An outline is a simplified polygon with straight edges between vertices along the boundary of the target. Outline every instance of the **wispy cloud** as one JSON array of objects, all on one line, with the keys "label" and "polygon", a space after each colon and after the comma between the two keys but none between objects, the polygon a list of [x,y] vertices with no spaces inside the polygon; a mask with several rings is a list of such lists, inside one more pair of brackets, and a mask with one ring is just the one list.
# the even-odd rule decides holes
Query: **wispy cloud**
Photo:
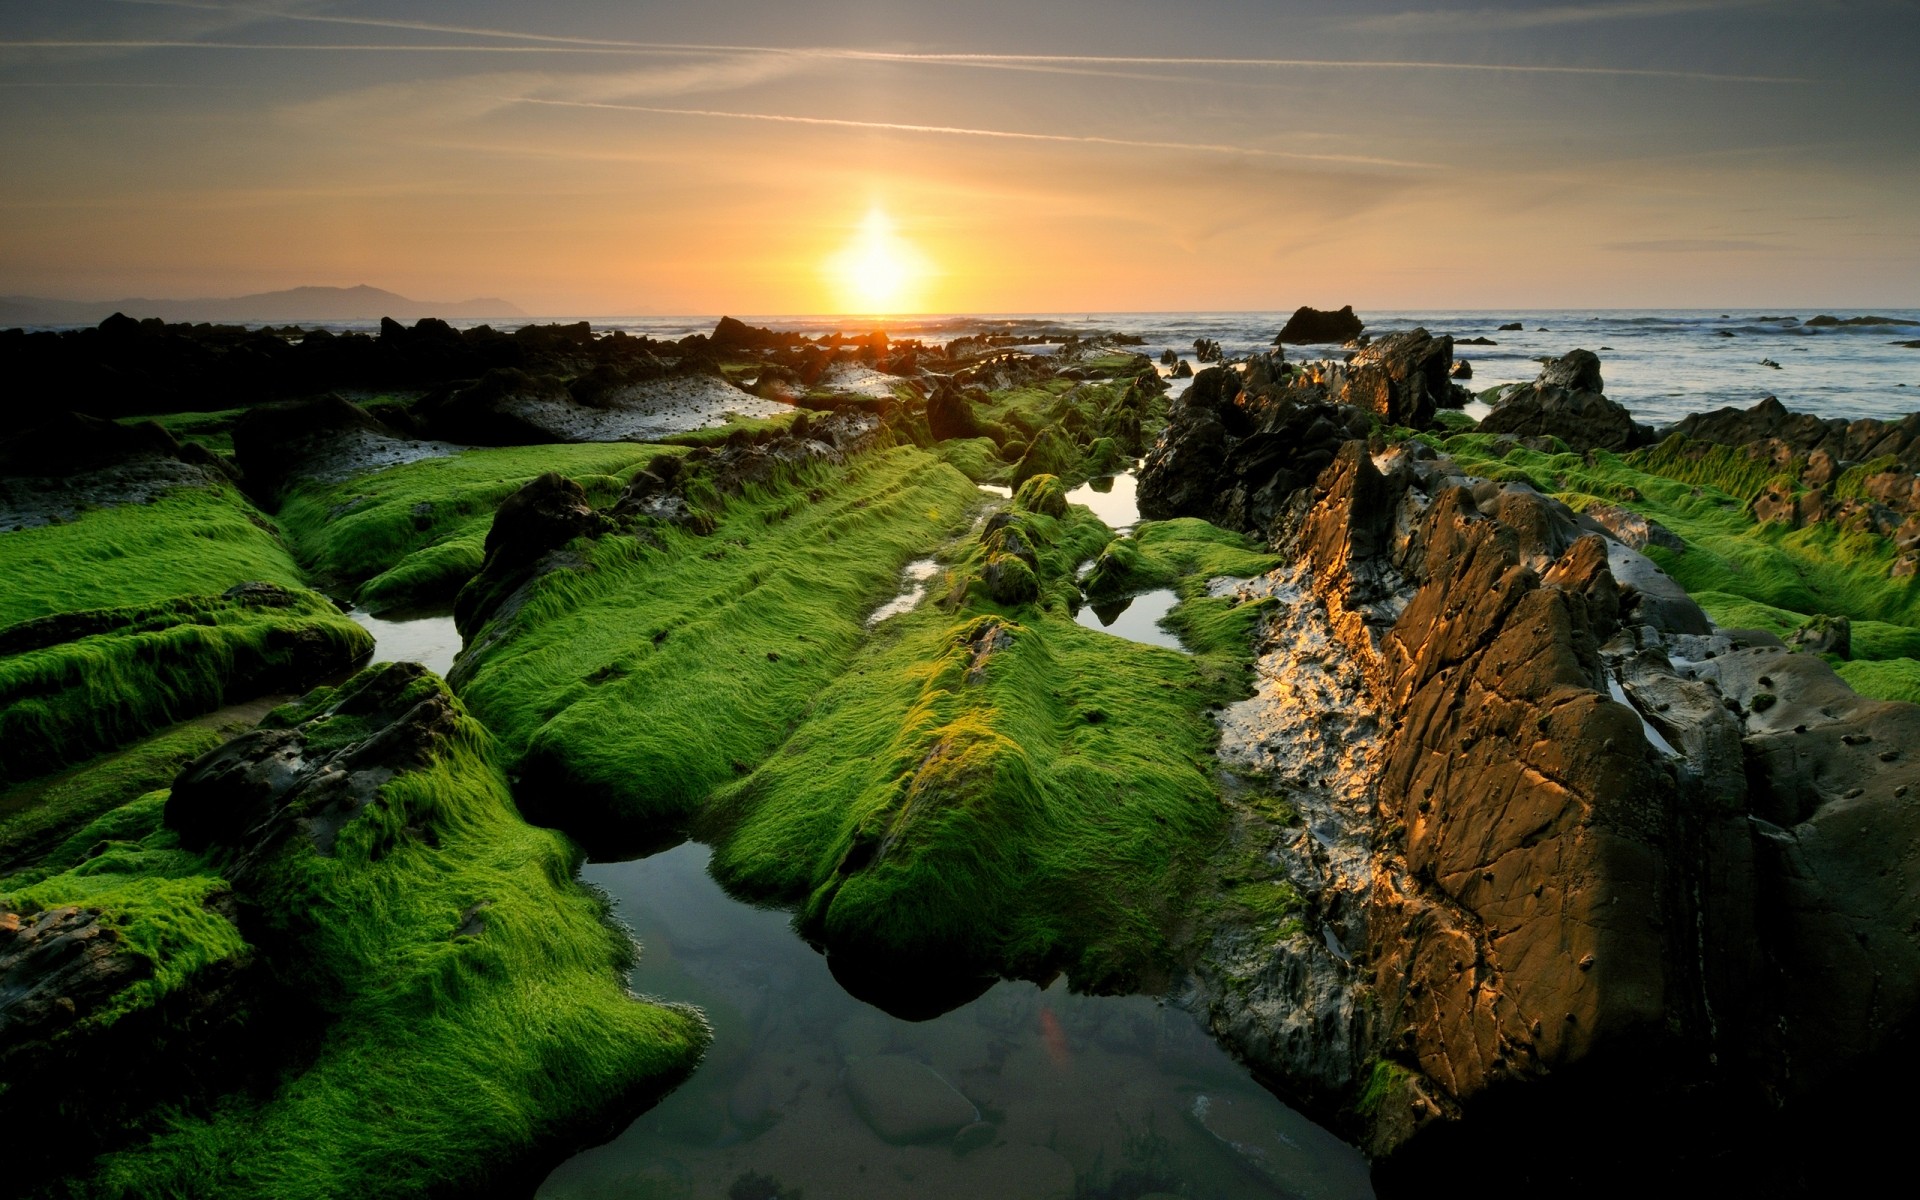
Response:
[{"label": "wispy cloud", "polygon": [[1284,151],[1228,144],[1147,140],[1091,135],[1066,134],[836,118],[761,112],[714,110],[553,99],[520,96],[503,98],[531,105],[635,112],[662,115],[996,139],[1183,151],[1364,166],[1430,170],[1440,168],[1445,164],[1367,156]]},{"label": "wispy cloud", "polygon": [[[119,0],[127,4],[242,15],[260,19],[458,35],[477,39],[516,43],[507,52],[635,54],[765,54],[829,60],[1048,71],[1065,74],[1139,76],[1125,72],[1142,67],[1237,68],[1275,70],[1423,71],[1590,76],[1655,77],[1717,82],[1782,84],[1807,82],[1801,78],[1652,68],[1422,60],[1136,55],[1027,54],[895,50],[824,46],[784,47],[752,44],[663,42],[535,33],[486,27],[374,17],[329,15],[246,6],[201,3],[196,0]],[[1632,0],[1620,4],[1555,8],[1516,13],[1510,10],[1478,10],[1462,13],[1406,13],[1375,19],[1394,22],[1444,18],[1450,24],[1480,20],[1490,12],[1543,24],[1565,23],[1584,13],[1613,10],[1750,6],[1772,0]],[[415,46],[416,51],[459,52],[463,46]],[[298,43],[274,43],[273,49],[295,49]],[[221,43],[220,48],[246,48],[242,43]],[[349,49],[345,45],[314,48]]]},{"label": "wispy cloud", "polygon": [[1441,10],[1416,10],[1365,17],[1350,22],[1348,27],[1373,32],[1422,32],[1435,29],[1460,29],[1478,32],[1493,29],[1531,29],[1606,22],[1655,20],[1774,5],[1779,0],[1618,0],[1612,3]]}]

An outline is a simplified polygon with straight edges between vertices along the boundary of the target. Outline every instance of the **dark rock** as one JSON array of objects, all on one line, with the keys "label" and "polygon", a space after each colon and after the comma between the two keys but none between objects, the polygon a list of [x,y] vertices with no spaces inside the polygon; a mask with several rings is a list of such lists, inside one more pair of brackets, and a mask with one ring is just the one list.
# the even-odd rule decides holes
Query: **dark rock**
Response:
[{"label": "dark rock", "polygon": [[1466,380],[1471,380],[1473,376],[1472,362],[1462,359],[1453,361],[1448,374],[1451,379]]},{"label": "dark rock", "polygon": [[480,380],[468,386],[442,389],[422,399],[416,407],[425,428],[433,437],[461,444],[498,446],[551,443],[575,440],[549,422],[539,421],[531,412],[540,407],[572,407],[576,400],[561,379],[550,376],[536,377],[518,369],[504,368],[487,372]]},{"label": "dark rock", "polygon": [[1449,395],[1452,343],[1450,336],[1432,337],[1423,327],[1389,335],[1359,350],[1347,363],[1343,381],[1334,386],[1333,399],[1372,412],[1385,423],[1419,429],[1430,427],[1437,407]]},{"label": "dark rock", "polygon": [[577,537],[605,531],[608,522],[593,511],[580,484],[551,471],[526,484],[500,504],[486,539],[482,570],[463,587],[455,601],[455,622],[461,633],[470,639],[504,597],[529,579],[542,559]]},{"label": "dark rock", "polygon": [[926,417],[930,433],[937,440],[974,438],[988,435],[975,415],[970,397],[961,389],[943,380],[927,401]]},{"label": "dark rock", "polygon": [[1791,643],[1798,648],[1817,654],[1833,654],[1843,658],[1851,658],[1851,634],[1850,619],[1844,615],[1832,616],[1816,614],[1791,636]]},{"label": "dark rock", "polygon": [[1492,412],[1480,422],[1480,432],[1559,437],[1576,451],[1599,449],[1623,451],[1652,442],[1652,431],[1634,422],[1626,409],[1603,396],[1599,359],[1589,351],[1576,350],[1546,365],[1536,382],[1509,390]]},{"label": "dark rock", "polygon": [[1498,331],[1508,332],[1509,331],[1523,331],[1524,327],[1522,323],[1518,322],[1511,322],[1498,325]]},{"label": "dark rock", "polygon": [[290,837],[302,836],[317,854],[331,856],[339,830],[379,797],[380,789],[398,774],[427,767],[455,729],[457,716],[450,694],[418,663],[392,663],[368,669],[326,699],[324,707],[290,728],[264,725],[201,756],[181,771],[167,799],[164,819],[189,849],[219,846],[233,854],[230,876],[238,885],[248,882],[252,871]]},{"label": "dark rock", "polygon": [[1910,474],[1920,468],[1920,412],[1895,421],[1866,418],[1853,421],[1790,412],[1775,397],[1767,397],[1746,411],[1729,407],[1687,417],[1668,430],[1696,440],[1732,446],[1776,441],[1794,455],[1809,456],[1818,451],[1844,462],[1864,462],[1890,455]]},{"label": "dark rock", "polygon": [[1344,343],[1359,336],[1364,328],[1364,322],[1354,314],[1352,307],[1348,304],[1337,311],[1325,311],[1303,306],[1296,310],[1275,338],[1275,343],[1308,344]]},{"label": "dark rock", "polygon": [[1182,359],[1178,363],[1173,372],[1173,378],[1190,378],[1194,373],[1190,362],[1186,360]]},{"label": "dark rock", "polygon": [[1823,328],[1833,327],[1920,326],[1920,321],[1901,319],[1870,315],[1842,319],[1824,313],[1809,319],[1804,323],[1809,327]]},{"label": "dark rock", "polygon": [[256,495],[269,500],[296,477],[328,474],[353,461],[369,442],[391,443],[407,440],[353,402],[331,394],[303,400],[257,406],[242,414],[232,431],[235,457],[245,475],[248,488]]},{"label": "dark rock", "polygon": [[62,1030],[86,1020],[106,1007],[123,989],[152,975],[151,963],[128,947],[100,910],[67,906],[26,914],[0,910],[0,1067],[6,1067],[16,1051],[33,1049]]}]

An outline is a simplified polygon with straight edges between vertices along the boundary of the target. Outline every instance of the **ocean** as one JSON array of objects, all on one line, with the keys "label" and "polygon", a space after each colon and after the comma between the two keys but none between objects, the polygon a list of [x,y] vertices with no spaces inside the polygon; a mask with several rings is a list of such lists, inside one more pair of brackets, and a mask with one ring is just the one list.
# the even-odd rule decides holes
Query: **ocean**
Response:
[{"label": "ocean", "polygon": [[[1583,347],[1600,355],[1607,394],[1642,421],[1659,427],[1692,413],[1727,406],[1746,407],[1774,395],[1790,409],[1824,416],[1897,418],[1920,409],[1920,348],[1898,343],[1920,340],[1920,310],[1776,309],[1743,310],[1564,310],[1361,312],[1369,333],[1376,335],[1420,326],[1461,339],[1486,337],[1496,345],[1456,346],[1455,356],[1472,362],[1475,390],[1535,378],[1540,360]],[[1163,313],[1016,314],[884,318],[735,315],[751,324],[812,334],[885,328],[894,337],[941,341],[979,332],[1113,331],[1143,337],[1149,354],[1172,348],[1191,359],[1194,339],[1213,338],[1230,356],[1267,348],[1289,315],[1281,312]],[[718,317],[553,317],[536,318],[537,322],[590,320],[594,328],[669,339],[711,331]],[[1806,322],[1824,313],[1841,319],[1873,314],[1912,322],[1916,325],[1812,326]],[[1339,353],[1336,347],[1288,347],[1289,358],[1299,360]],[[331,327],[373,329],[376,322],[354,322]],[[1500,331],[1498,326],[1517,322],[1522,331]],[[482,322],[454,321],[465,328]]]}]

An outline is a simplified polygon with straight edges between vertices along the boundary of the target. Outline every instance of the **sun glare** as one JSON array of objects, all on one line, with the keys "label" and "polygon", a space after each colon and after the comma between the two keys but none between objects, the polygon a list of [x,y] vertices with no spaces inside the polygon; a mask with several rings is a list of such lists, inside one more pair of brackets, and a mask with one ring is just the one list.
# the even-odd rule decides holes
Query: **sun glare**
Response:
[{"label": "sun glare", "polygon": [[828,261],[828,273],[843,310],[867,314],[887,314],[909,311],[917,297],[918,288],[927,272],[925,261],[914,246],[896,235],[893,220],[883,211],[875,207],[860,224],[852,241]]}]

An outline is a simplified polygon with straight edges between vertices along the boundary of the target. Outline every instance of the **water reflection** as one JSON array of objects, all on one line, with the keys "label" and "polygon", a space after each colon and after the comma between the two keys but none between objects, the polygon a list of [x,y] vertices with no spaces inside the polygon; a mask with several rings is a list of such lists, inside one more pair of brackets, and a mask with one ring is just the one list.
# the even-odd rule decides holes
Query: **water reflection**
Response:
[{"label": "water reflection", "polygon": [[825,961],[792,934],[785,913],[754,909],[730,900],[706,875],[707,848],[689,843],[641,861],[589,865],[584,877],[610,892],[646,947],[632,980],[637,991],[701,1004],[715,1025],[714,1048],[691,1080],[611,1142],[562,1164],[539,1189],[542,1197],[722,1197],[733,1195],[863,1198],[1142,1196],[1153,1192],[1225,1198],[1284,1196],[1353,1197],[1371,1195],[1360,1155],[1261,1090],[1185,1013],[1144,997],[1094,998],[1007,981],[937,1019],[914,1023],[895,1019],[850,997],[834,982]]},{"label": "water reflection", "polygon": [[1080,625],[1139,642],[1162,646],[1186,652],[1177,636],[1162,627],[1161,622],[1179,602],[1178,594],[1173,589],[1158,589],[1139,595],[1108,602],[1086,604],[1074,616]]},{"label": "water reflection", "polygon": [[1140,519],[1137,497],[1137,478],[1131,473],[1095,478],[1069,491],[1066,497],[1069,503],[1084,505],[1111,528],[1120,533],[1130,532]]},{"label": "water reflection", "polygon": [[375,637],[376,644],[372,657],[373,662],[418,662],[444,678],[462,647],[462,640],[455,626],[451,610],[397,610],[379,618],[356,609],[347,614]]}]

